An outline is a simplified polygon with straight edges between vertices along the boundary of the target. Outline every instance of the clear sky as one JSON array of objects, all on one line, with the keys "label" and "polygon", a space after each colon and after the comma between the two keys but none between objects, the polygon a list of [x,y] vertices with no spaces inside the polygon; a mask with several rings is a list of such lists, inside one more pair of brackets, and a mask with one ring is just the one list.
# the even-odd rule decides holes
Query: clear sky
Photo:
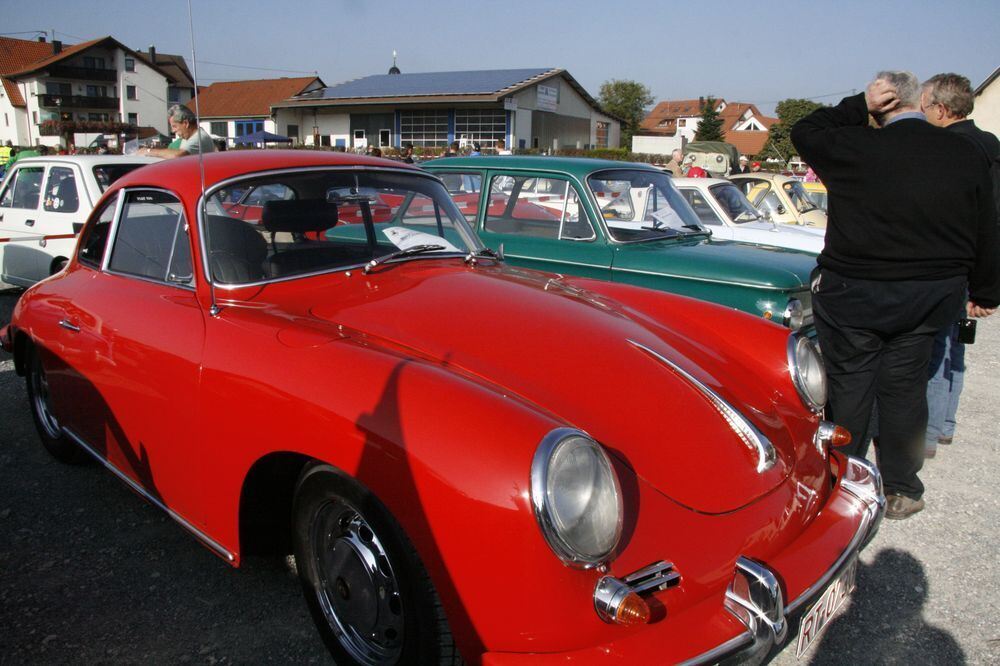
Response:
[{"label": "clear sky", "polygon": [[[756,103],[767,114],[779,99],[803,96],[832,104],[853,90],[860,91],[878,69],[909,69],[922,79],[943,71],[962,72],[977,87],[1000,63],[1000,0],[955,0],[948,2],[917,0],[814,0],[681,2],[658,0],[549,2],[545,1],[364,0],[243,0],[236,2],[192,0],[195,23],[194,38],[200,82],[299,75],[317,72],[327,84],[387,72],[395,48],[402,72],[543,67],[565,67],[595,98],[604,80],[633,79],[648,86],[657,100],[695,98],[706,95]],[[44,0],[0,0],[0,34],[45,31],[70,44],[108,34],[136,50],[154,44],[160,52],[182,54],[192,64],[187,0],[126,0],[118,3]]]}]

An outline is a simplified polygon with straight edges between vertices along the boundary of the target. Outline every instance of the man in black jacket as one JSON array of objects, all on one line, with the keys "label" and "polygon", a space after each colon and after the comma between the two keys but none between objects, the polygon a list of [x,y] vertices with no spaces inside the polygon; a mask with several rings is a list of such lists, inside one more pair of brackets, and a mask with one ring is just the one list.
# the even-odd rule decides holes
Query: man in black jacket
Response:
[{"label": "man in black jacket", "polygon": [[[955,320],[968,290],[970,309],[985,316],[1000,303],[1000,258],[991,182],[979,149],[960,135],[928,124],[919,107],[920,83],[908,72],[880,72],[864,93],[843,99],[837,106],[818,109],[792,127],[791,139],[802,157],[828,188],[829,216],[825,245],[813,285],[815,322],[829,381],[828,418],[850,430],[853,440],[845,452],[864,456],[873,404],[878,399],[878,457],[888,499],[887,518],[903,519],[923,509],[923,486],[917,475],[923,463],[928,362],[935,333]],[[950,165],[946,171],[926,169],[926,163]],[[868,126],[869,113],[881,129]]]},{"label": "man in black jacket", "polygon": [[[944,73],[933,76],[923,83],[921,97],[921,109],[931,124],[956,132],[975,143],[981,150],[990,170],[994,200],[998,208],[997,219],[1000,224],[1000,141],[991,133],[981,130],[967,116],[973,111],[975,96],[969,78],[953,73]],[[951,444],[954,434],[959,398],[964,384],[965,358],[965,346],[959,339],[959,323],[957,322],[939,332],[935,339],[931,356],[927,394],[929,415],[926,437],[926,458],[934,457],[938,444]],[[961,316],[968,314],[963,306]]]}]

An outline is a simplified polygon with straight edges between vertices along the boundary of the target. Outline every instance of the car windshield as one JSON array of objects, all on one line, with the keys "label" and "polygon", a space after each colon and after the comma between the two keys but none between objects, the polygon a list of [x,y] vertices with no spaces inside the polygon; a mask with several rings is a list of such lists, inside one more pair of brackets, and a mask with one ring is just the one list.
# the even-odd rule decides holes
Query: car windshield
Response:
[{"label": "car windshield", "polygon": [[108,164],[93,166],[93,172],[96,180],[102,193],[111,185],[120,178],[128,173],[145,165],[145,163],[119,163],[117,164]]},{"label": "car windshield", "polygon": [[807,195],[816,207],[824,211],[827,211],[828,192],[824,190],[823,191],[811,190],[806,190]]},{"label": "car windshield", "polygon": [[734,185],[730,183],[723,183],[710,186],[709,191],[734,223],[739,224],[760,221],[760,215],[743,193]]},{"label": "car windshield", "polygon": [[386,171],[307,170],[282,172],[231,182],[208,193],[204,226],[213,281],[224,284],[247,284],[354,267],[373,261],[403,260],[431,256],[462,256],[484,249],[439,182],[427,176]]},{"label": "car windshield", "polygon": [[816,209],[816,206],[809,197],[801,182],[797,181],[790,181],[781,185],[788,197],[799,213],[803,213]]},{"label": "car windshield", "polygon": [[588,185],[598,204],[609,233],[614,240],[625,242],[653,240],[696,233],[709,233],[701,224],[696,214],[665,173],[658,171],[635,169],[614,169],[595,173],[588,178]]}]

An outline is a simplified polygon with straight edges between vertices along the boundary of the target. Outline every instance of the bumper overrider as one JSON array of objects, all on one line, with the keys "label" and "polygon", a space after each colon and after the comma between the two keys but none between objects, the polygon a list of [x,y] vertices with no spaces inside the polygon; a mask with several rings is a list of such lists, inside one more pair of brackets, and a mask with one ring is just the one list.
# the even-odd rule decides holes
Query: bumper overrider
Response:
[{"label": "bumper overrider", "polygon": [[821,598],[828,587],[855,564],[858,554],[874,537],[883,517],[886,503],[880,474],[875,466],[867,460],[832,452],[839,465],[838,498],[852,503],[860,518],[854,535],[831,567],[787,604],[776,571],[782,571],[781,561],[773,563],[773,569],[767,564],[743,557],[738,558],[734,577],[727,590],[724,603],[726,609],[746,628],[742,634],[683,663],[688,664],[710,664],[724,661],[728,663],[753,664],[761,662],[775,646],[785,640],[791,621]]}]

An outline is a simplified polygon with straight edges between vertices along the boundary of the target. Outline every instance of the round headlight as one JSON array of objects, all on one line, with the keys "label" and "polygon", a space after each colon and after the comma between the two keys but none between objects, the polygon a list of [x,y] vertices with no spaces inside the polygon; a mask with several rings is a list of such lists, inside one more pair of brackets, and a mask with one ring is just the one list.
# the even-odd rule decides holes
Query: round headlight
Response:
[{"label": "round headlight", "polygon": [[588,568],[605,562],[619,543],[623,522],[621,492],[616,474],[606,453],[596,442],[578,430],[560,428],[549,433],[538,447],[532,463],[531,476],[531,493],[535,514],[546,541],[555,553],[567,564]]},{"label": "round headlight", "polygon": [[814,343],[807,338],[793,335],[789,339],[788,355],[789,359],[789,370],[796,388],[803,401],[812,411],[817,412],[821,411],[827,402],[827,380],[822,358]]},{"label": "round headlight", "polygon": [[802,303],[797,299],[791,298],[788,302],[787,306],[783,314],[783,324],[795,332],[802,327],[804,320],[804,309]]}]

